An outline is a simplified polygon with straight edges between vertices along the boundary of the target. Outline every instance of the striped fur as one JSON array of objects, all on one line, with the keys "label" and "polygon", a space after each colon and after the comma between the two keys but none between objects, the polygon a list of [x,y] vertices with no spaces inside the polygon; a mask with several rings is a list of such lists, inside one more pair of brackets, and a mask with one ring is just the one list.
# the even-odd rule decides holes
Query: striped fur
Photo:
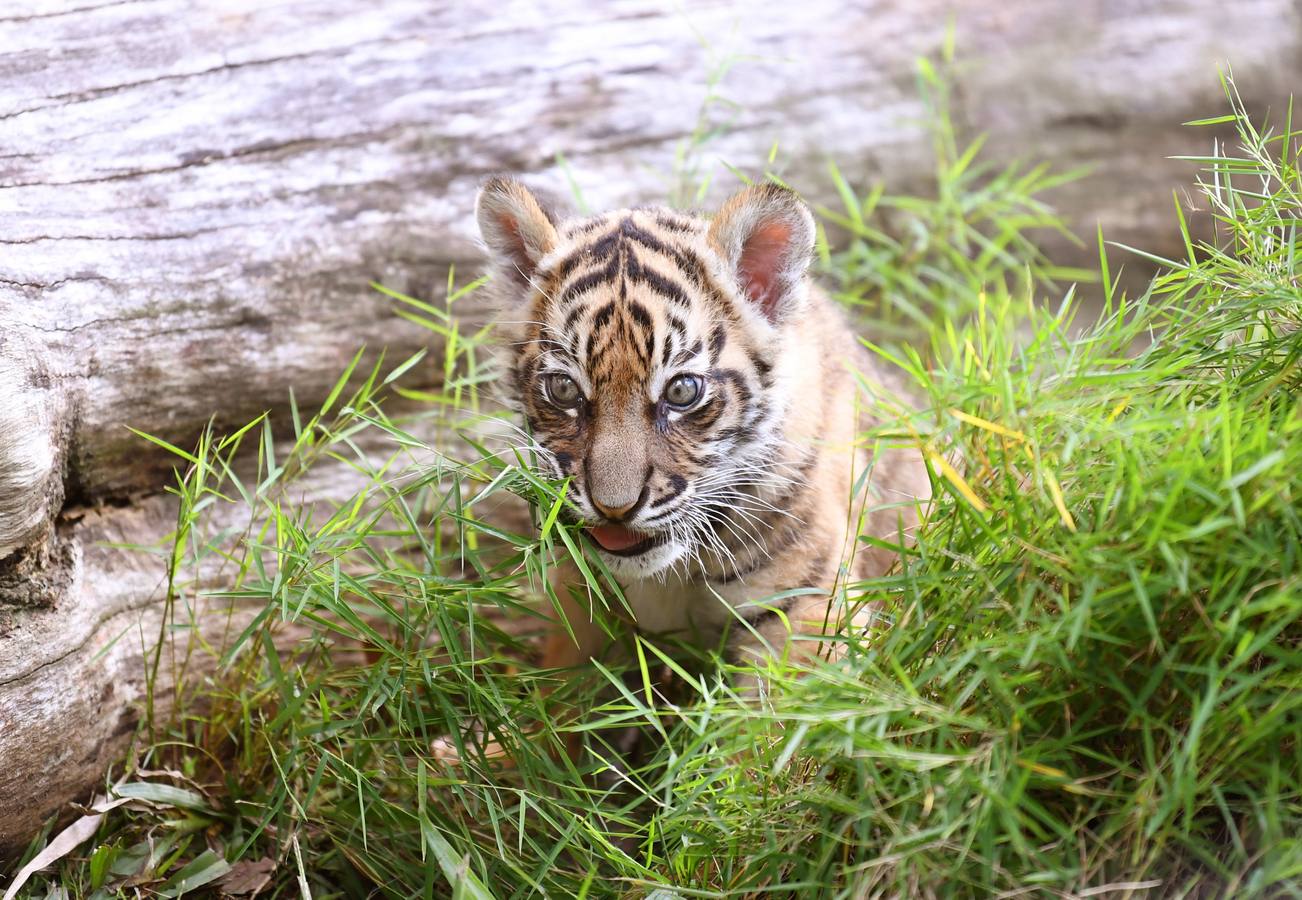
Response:
[{"label": "striped fur", "polygon": [[[916,522],[915,510],[898,504],[928,497],[928,479],[917,450],[891,449],[874,458],[856,443],[856,432],[874,417],[852,372],[881,381],[837,307],[806,277],[815,234],[811,215],[794,193],[770,184],[742,191],[707,220],[660,208],[629,209],[581,219],[563,220],[515,180],[493,179],[481,192],[477,215],[496,268],[505,393],[556,474],[571,477],[570,498],[589,526],[617,522],[648,538],[643,550],[627,555],[597,549],[621,582],[639,628],[712,643],[741,617],[753,626],[734,630],[736,652],[751,655],[784,645],[788,627],[819,634],[838,616],[825,595],[766,604],[771,595],[799,587],[831,588],[848,560],[855,578],[880,573],[891,564],[889,553],[855,546],[852,529],[890,539]],[[553,642],[552,664],[574,663],[597,650],[598,632],[579,627],[579,647],[566,637]],[[690,409],[671,406],[665,393],[679,376],[704,389]],[[869,465],[868,491],[851,504],[852,485]],[[569,378],[582,395],[571,407],[556,399],[570,390]]]}]

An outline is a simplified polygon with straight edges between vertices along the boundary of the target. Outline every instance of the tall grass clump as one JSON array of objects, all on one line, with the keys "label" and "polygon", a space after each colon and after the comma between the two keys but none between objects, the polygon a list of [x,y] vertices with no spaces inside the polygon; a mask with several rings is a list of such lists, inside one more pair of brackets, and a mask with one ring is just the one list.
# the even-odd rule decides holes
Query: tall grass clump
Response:
[{"label": "tall grass clump", "polygon": [[[1198,124],[1237,127],[1238,143],[1207,158],[1202,198],[1218,222],[1213,242],[1192,240],[1137,299],[1115,293],[1102,240],[1103,315],[1078,324],[1073,293],[1049,306],[1036,302],[1035,251],[1009,238],[982,262],[987,240],[928,250],[925,266],[907,245],[866,230],[856,237],[872,264],[828,252],[849,284],[874,271],[880,304],[902,294],[921,312],[922,340],[885,328],[867,339],[884,360],[907,374],[926,403],[865,440],[915,440],[931,460],[936,496],[919,537],[888,576],[845,586],[850,601],[881,604],[881,627],[847,638],[846,658],[797,673],[774,663],[763,703],[737,698],[725,667],[691,666],[642,640],[629,670],[542,671],[535,650],[549,567],[563,554],[585,559],[582,537],[558,518],[567,487],[533,476],[528,456],[477,412],[482,332],[463,337],[455,309],[396,296],[411,316],[448,338],[439,392],[395,394],[393,382],[422,359],[346,375],[316,414],[293,412],[288,443],[264,421],[179,454],[177,532],[158,551],[170,568],[171,646],[159,664],[216,653],[215,672],[181,680],[175,713],[147,722],[131,760],[113,774],[105,793],[123,802],[29,896],[167,896],[264,877],[268,896],[496,897],[1021,896],[1241,897],[1302,895],[1302,292],[1296,226],[1302,195],[1298,132],[1255,128],[1227,83],[1233,114]],[[924,230],[1017,236],[1031,197],[990,208],[966,195],[1003,177],[952,181],[955,197],[912,203]],[[220,651],[199,641],[196,618],[229,608],[230,638]],[[357,481],[348,503],[314,501],[324,473]],[[558,750],[577,731],[590,751],[577,765]],[[612,605],[619,595],[589,559],[590,584]],[[488,739],[507,745],[510,764],[480,751]],[[453,767],[439,750],[452,742],[463,759]],[[664,668],[676,675],[674,692],[659,689]],[[555,714],[572,706],[590,711],[581,720]],[[1011,198],[1031,185],[1004,182]]]},{"label": "tall grass clump", "polygon": [[[710,737],[670,765],[675,800],[656,819],[655,833],[679,879],[745,894],[785,887],[839,896],[1004,895],[1027,890],[1071,896],[1297,896],[1302,890],[1302,345],[1302,295],[1297,224],[1302,186],[1295,131],[1258,131],[1237,106],[1235,114],[1198,124],[1237,124],[1240,146],[1204,161],[1210,173],[1203,193],[1217,220],[1217,243],[1194,245],[1134,300],[1109,293],[1102,319],[1073,338],[1073,298],[1049,310],[1000,289],[976,292],[970,320],[943,323],[925,349],[880,350],[927,391],[930,408],[910,424],[932,461],[940,494],[917,546],[905,552],[899,571],[852,589],[890,609],[890,626],[862,641],[845,664],[786,679],[770,710],[701,705],[685,714],[690,734]],[[727,760],[757,747],[760,756],[743,777]]]}]

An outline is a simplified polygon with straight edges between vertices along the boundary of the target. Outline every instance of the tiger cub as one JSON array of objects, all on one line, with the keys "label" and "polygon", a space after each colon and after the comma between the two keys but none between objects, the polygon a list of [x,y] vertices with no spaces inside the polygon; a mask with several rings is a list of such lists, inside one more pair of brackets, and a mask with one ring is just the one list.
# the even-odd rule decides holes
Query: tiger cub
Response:
[{"label": "tiger cub", "polygon": [[[877,421],[872,400],[855,382],[886,383],[836,305],[809,281],[816,229],[809,210],[793,191],[771,184],[747,188],[731,198],[708,220],[653,206],[565,220],[514,179],[494,178],[482,188],[477,204],[478,227],[490,252],[505,358],[505,392],[555,475],[570,478],[569,497],[597,553],[620,582],[636,630],[724,648],[740,661],[774,653],[798,657],[817,652],[819,641],[788,642],[791,631],[818,637],[843,625],[844,612],[831,601],[833,584],[881,574],[893,563],[890,551],[854,540],[859,533],[894,542],[913,529],[931,488],[917,448],[868,449],[855,443],[859,430]],[[576,665],[606,650],[606,633],[565,585],[556,585],[569,623],[547,642],[544,663],[550,668]],[[818,591],[773,597],[807,586]]]}]

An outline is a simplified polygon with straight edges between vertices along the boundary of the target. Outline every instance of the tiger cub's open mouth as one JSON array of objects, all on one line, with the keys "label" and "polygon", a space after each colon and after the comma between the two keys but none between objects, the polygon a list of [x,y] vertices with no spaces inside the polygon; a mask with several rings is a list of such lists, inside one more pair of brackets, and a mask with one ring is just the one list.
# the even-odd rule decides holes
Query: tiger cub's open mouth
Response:
[{"label": "tiger cub's open mouth", "polygon": [[664,535],[636,531],[621,525],[604,524],[587,528],[589,536],[605,551],[620,556],[634,556],[645,552],[663,542]]}]

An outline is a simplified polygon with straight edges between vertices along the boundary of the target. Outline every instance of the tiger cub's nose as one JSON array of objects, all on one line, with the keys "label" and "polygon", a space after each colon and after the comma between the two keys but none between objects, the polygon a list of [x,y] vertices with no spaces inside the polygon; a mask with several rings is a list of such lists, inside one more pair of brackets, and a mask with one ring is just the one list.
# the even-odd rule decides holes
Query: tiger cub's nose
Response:
[{"label": "tiger cub's nose", "polygon": [[587,466],[587,485],[590,498],[597,511],[611,520],[619,521],[631,516],[645,501],[649,488],[649,475],[644,454],[627,446],[612,446],[601,440],[589,458]]},{"label": "tiger cub's nose", "polygon": [[601,498],[594,492],[591,499],[594,505],[602,515],[612,520],[619,521],[624,519],[641,506],[646,497],[647,488],[644,484],[641,492],[631,502],[627,502],[620,505],[614,505],[609,498]]},{"label": "tiger cub's nose", "polygon": [[590,499],[600,514],[614,521],[620,521],[632,515],[645,502],[649,489],[649,479],[644,469],[636,469],[628,465],[626,458],[611,456],[591,461],[588,471],[588,483]]}]

